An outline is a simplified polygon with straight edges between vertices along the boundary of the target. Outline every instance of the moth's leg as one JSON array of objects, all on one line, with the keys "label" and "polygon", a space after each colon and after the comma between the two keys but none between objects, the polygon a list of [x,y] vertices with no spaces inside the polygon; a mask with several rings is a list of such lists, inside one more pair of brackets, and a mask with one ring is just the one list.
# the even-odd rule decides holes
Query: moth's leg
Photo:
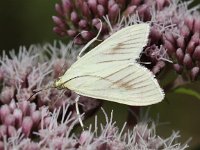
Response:
[{"label": "moth's leg", "polygon": [[95,37],[86,44],[81,50],[77,57],[78,60],[80,58],[82,53],[95,41],[99,39],[96,38],[98,38],[102,30],[102,22],[99,18],[99,20],[101,24],[100,29],[97,35],[95,36],[97,37]]},{"label": "moth's leg", "polygon": [[76,110],[78,117],[78,119],[83,130],[84,130],[84,126],[81,118],[80,113],[78,106],[78,103],[80,96],[78,95],[75,100],[75,104]]}]

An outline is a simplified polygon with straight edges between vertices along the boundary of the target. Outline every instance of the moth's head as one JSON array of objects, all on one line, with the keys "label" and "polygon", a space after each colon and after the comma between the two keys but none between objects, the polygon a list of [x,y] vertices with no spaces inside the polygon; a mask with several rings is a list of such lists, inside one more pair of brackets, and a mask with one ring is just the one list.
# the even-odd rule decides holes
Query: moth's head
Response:
[{"label": "moth's head", "polygon": [[58,78],[58,79],[54,81],[53,86],[54,87],[58,89],[63,89],[67,87],[64,87],[64,82],[63,82],[61,77]]}]

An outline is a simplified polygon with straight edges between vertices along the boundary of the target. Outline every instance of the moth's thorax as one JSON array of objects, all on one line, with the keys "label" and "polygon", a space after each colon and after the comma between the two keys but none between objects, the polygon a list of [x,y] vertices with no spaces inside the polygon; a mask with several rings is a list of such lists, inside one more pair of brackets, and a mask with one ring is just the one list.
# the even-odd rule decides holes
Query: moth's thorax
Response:
[{"label": "moth's thorax", "polygon": [[59,89],[63,89],[64,87],[64,81],[63,83],[61,76],[59,79],[54,82],[54,87],[58,88]]}]

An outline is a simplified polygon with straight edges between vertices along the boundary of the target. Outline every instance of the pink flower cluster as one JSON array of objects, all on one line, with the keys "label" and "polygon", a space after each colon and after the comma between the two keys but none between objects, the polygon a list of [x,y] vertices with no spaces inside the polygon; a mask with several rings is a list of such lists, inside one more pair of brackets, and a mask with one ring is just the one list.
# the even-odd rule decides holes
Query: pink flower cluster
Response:
[{"label": "pink flower cluster", "polygon": [[96,35],[100,26],[99,17],[103,23],[103,28],[100,39],[104,39],[114,31],[119,30],[125,26],[137,23],[148,22],[151,26],[151,32],[149,38],[149,44],[144,49],[144,53],[141,58],[141,62],[151,62],[151,65],[146,65],[154,74],[158,74],[166,65],[172,65],[177,74],[182,74],[184,78],[187,77],[186,80],[196,80],[200,73],[199,63],[200,59],[199,47],[200,19],[197,7],[189,9],[188,7],[192,1],[186,2],[182,2],[179,0],[133,0],[129,1],[121,0],[94,0],[84,1],[80,0],[76,1],[66,0],[62,0],[61,3],[54,5],[58,16],[52,17],[55,24],[54,31],[60,35],[74,38],[74,42],[77,44],[82,44],[86,43]]},{"label": "pink flower cluster", "polygon": [[[75,53],[70,53],[71,43],[67,46],[61,43],[54,43],[54,45],[47,44],[43,46],[38,46],[32,45],[28,50],[24,47],[21,47],[17,55],[13,51],[8,55],[4,54],[0,61],[1,65],[0,68],[1,72],[0,72],[2,87],[0,94],[0,141],[4,141],[4,138],[8,138],[12,137],[17,134],[19,129],[24,136],[25,137],[33,138],[33,132],[38,132],[41,128],[45,128],[51,121],[51,117],[42,114],[43,110],[47,108],[51,113],[62,106],[66,106],[69,105],[69,111],[73,114],[70,116],[77,116],[74,103],[75,104],[74,100],[77,95],[69,90],[60,90],[53,88],[47,89],[37,93],[30,99],[29,99],[35,92],[35,91],[43,89],[51,85],[59,75],[65,70],[74,62],[75,58]],[[81,105],[79,106],[82,112],[86,113],[85,117],[92,113],[100,106],[100,102],[90,98],[82,97],[81,96],[80,101]]]},{"label": "pink flower cluster", "polygon": [[[121,130],[116,126],[116,122],[112,121],[113,113],[111,113],[111,118],[109,119],[106,113],[103,110],[106,120],[106,125],[101,124],[100,131],[98,129],[99,125],[96,119],[94,132],[91,125],[88,130],[82,131],[79,136],[72,134],[74,126],[79,119],[72,117],[72,113],[68,111],[69,107],[67,106],[63,106],[56,110],[52,113],[48,111],[48,108],[43,108],[41,112],[41,128],[37,131],[31,133],[35,136],[31,138],[27,137],[19,130],[12,135],[8,138],[4,136],[2,141],[0,141],[0,149],[19,149],[28,150],[51,149],[59,149],[57,150],[68,149],[86,150],[90,149],[97,150],[111,149],[109,150],[142,149],[166,149],[183,150],[189,147],[187,144],[182,145],[179,143],[177,143],[177,139],[179,136],[179,132],[173,132],[170,137],[164,139],[155,134],[156,124],[152,121],[141,120],[133,129],[127,132],[124,131],[126,123]],[[45,120],[46,116],[48,116],[48,124]],[[60,120],[60,122],[57,121]]]}]

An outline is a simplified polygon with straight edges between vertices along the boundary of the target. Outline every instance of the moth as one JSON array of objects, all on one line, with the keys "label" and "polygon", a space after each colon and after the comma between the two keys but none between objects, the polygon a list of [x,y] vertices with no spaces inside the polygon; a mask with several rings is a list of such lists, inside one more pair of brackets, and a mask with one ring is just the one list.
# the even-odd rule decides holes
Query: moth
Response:
[{"label": "moth", "polygon": [[70,89],[80,95],[119,103],[128,105],[139,106],[149,105],[160,102],[164,99],[164,93],[151,71],[146,68],[138,63],[136,59],[139,59],[144,46],[147,44],[150,30],[149,24],[143,23],[129,26],[122,29],[113,34],[93,49],[87,53],[79,59],[54,83],[54,87]]}]

